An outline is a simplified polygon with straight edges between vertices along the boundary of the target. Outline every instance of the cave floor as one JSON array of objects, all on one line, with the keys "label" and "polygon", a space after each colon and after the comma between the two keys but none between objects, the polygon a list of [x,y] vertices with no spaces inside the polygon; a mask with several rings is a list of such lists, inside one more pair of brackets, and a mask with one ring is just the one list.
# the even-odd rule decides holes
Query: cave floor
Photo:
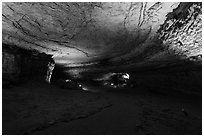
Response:
[{"label": "cave floor", "polygon": [[28,82],[29,83],[19,86],[15,86],[8,89],[3,89],[2,99],[3,103],[3,107],[2,111],[3,117],[3,134],[65,134],[73,135],[80,134],[82,135],[87,134],[103,135],[140,134],[202,134],[202,96],[178,95],[171,95],[148,92],[141,88],[113,90],[115,89],[96,88],[92,87],[92,92],[85,92],[77,90],[60,89],[60,88],[44,83],[32,82],[34,83]]}]

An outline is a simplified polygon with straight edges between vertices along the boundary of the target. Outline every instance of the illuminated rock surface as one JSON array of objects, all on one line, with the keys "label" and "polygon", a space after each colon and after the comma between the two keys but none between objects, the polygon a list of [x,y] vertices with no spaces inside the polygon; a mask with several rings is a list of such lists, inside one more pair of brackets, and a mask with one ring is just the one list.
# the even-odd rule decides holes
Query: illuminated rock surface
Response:
[{"label": "illuminated rock surface", "polygon": [[[112,62],[122,58],[130,58],[142,55],[146,58],[149,58],[163,49],[163,46],[173,48],[176,52],[183,53],[188,49],[188,56],[200,54],[201,48],[201,4],[184,4],[178,7],[179,3],[148,3],[142,2],[144,3],[3,3],[3,13],[2,17],[3,21],[3,43],[11,45],[15,45],[27,49],[34,49],[45,53],[54,55],[57,58],[56,61],[60,62],[63,58],[68,59],[71,63],[82,62],[105,59],[112,59]],[[176,17],[181,11],[185,12],[186,16],[185,18],[176,20]],[[161,25],[163,29],[161,34],[157,33]],[[162,38],[164,45],[158,38],[159,34]],[[180,27],[174,26],[175,23],[180,24]],[[163,25],[164,22],[170,25]],[[168,13],[173,12],[174,12],[167,16]],[[182,43],[182,47],[178,45]],[[176,7],[179,10],[174,10]],[[182,37],[188,35],[184,38]]]},{"label": "illuminated rock surface", "polygon": [[182,3],[177,9],[175,9],[173,13],[168,15],[168,17],[164,24],[161,28],[161,33],[160,37],[168,48],[173,50],[176,54],[184,55],[188,57],[193,56],[201,55],[202,53],[202,12],[201,5],[200,3],[191,5],[191,4]]}]

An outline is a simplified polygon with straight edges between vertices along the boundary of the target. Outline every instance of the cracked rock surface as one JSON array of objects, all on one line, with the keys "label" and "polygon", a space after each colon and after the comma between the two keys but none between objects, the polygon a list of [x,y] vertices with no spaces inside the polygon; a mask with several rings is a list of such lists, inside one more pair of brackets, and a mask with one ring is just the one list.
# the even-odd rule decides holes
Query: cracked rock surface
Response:
[{"label": "cracked rock surface", "polygon": [[156,33],[160,27],[166,20],[166,15],[174,9],[178,7],[179,3],[157,2],[129,2],[121,3],[123,2],[113,3],[110,2],[106,3],[79,3],[53,2],[44,3],[38,2],[34,3],[28,2],[8,3],[4,2],[2,6],[3,8],[2,14],[3,26],[3,43],[17,46],[28,49],[33,49],[60,57],[65,56],[71,58],[86,58],[83,60],[96,60],[106,58],[112,58],[129,54],[139,54],[145,52],[146,48],[158,45],[154,39],[158,37],[159,33]]},{"label": "cracked rock surface", "polygon": [[[160,37],[168,48],[173,50],[176,54],[184,55],[188,57],[193,56],[197,56],[202,54],[202,12],[201,3],[196,3],[192,4],[188,3],[182,3],[177,9],[176,8],[172,14],[168,14],[168,18],[167,19],[161,28],[161,33]],[[184,7],[182,11],[179,8]]]}]

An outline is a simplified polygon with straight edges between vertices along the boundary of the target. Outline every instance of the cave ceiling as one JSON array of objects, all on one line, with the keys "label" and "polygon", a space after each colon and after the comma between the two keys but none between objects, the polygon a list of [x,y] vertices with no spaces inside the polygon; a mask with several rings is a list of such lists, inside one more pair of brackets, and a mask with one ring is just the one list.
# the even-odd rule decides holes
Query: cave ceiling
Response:
[{"label": "cave ceiling", "polygon": [[3,43],[16,46],[27,49],[35,50],[53,55],[54,58],[65,58],[71,61],[83,62],[111,58],[115,58],[127,55],[133,51],[138,52],[145,47],[149,45],[152,41],[158,35],[157,32],[166,19],[166,15],[174,9],[178,7],[179,3],[159,2],[117,2],[113,3],[109,2],[105,3],[97,2],[98,3],[80,2],[77,3],[73,2],[33,2],[18,2],[14,3],[8,2],[4,2],[2,5],[2,39]]}]

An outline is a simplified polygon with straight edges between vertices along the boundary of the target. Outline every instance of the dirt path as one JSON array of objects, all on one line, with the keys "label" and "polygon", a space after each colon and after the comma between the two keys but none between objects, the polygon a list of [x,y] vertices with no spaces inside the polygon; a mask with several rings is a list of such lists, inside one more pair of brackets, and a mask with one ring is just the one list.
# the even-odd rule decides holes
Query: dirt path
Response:
[{"label": "dirt path", "polygon": [[[113,92],[102,92],[98,93],[105,97],[111,102],[112,106],[105,109],[97,113],[86,118],[79,119],[68,122],[61,122],[43,130],[32,133],[35,134],[69,134],[73,135],[80,134],[82,135],[87,134],[107,134],[111,135],[130,134],[201,134],[201,122],[202,124],[201,116],[201,100],[196,98],[182,97],[178,97],[162,95],[155,95],[151,93],[147,93],[138,89],[134,89],[136,94],[120,92],[119,93]],[[187,115],[181,110],[184,109]]]},{"label": "dirt path", "polygon": [[3,96],[2,101],[2,134],[16,135],[17,134],[31,134],[37,131],[43,130],[58,123],[65,121],[67,122],[84,117],[88,117],[110,106],[110,103],[104,98],[97,94],[92,93],[84,92],[80,90],[74,90],[62,89],[52,85],[46,83],[30,82],[20,86],[14,86],[10,88],[3,89],[2,96]]}]

